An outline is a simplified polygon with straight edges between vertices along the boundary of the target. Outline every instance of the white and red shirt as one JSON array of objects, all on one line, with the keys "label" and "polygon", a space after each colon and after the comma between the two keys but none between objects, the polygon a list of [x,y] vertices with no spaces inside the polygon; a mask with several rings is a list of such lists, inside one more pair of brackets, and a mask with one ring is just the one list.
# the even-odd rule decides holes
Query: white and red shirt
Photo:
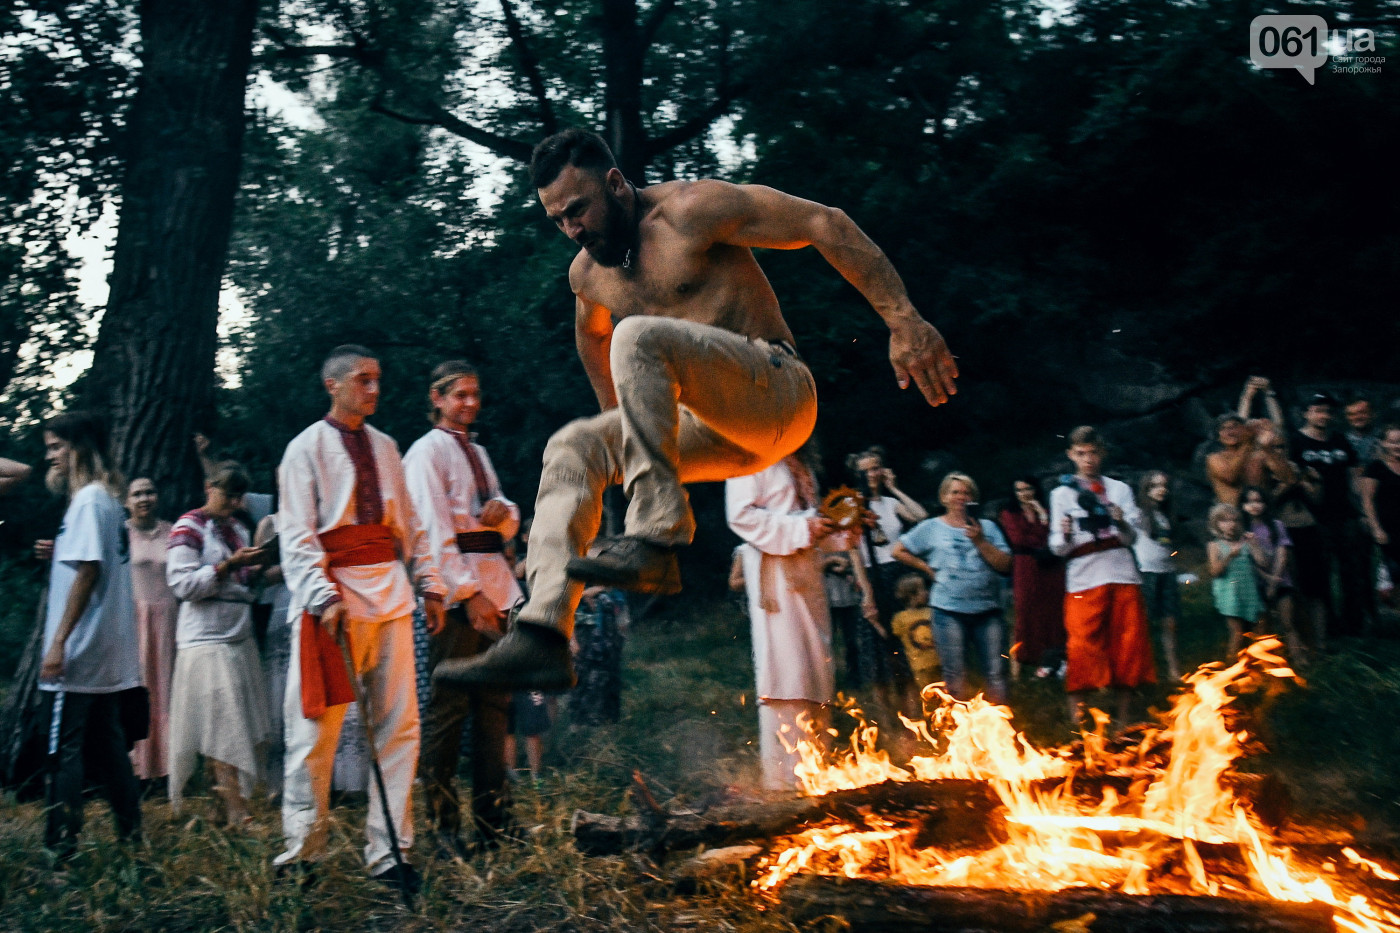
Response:
[{"label": "white and red shirt", "polygon": [[235,519],[217,517],[198,509],[185,514],[173,526],[167,543],[166,562],[166,582],[180,603],[176,629],[177,648],[186,648],[204,644],[235,643],[252,636],[251,604],[256,595],[250,585],[252,577],[251,567],[231,570],[221,581],[216,572],[216,565],[230,557],[240,548],[252,544],[247,529]]},{"label": "white and red shirt", "polygon": [[[418,439],[405,454],[403,464],[408,490],[428,537],[429,547],[447,591],[446,605],[460,604],[481,591],[499,611],[511,608],[524,597],[510,565],[502,553],[463,553],[458,544],[458,535],[493,530],[506,542],[516,534],[520,524],[520,508],[502,494],[499,481],[486,450],[463,432],[437,427]],[[484,505],[493,499],[506,505],[509,515],[500,525],[488,528],[478,520]]]},{"label": "white and red shirt", "polygon": [[[416,594],[444,596],[446,591],[431,556],[428,541],[409,495],[397,446],[391,437],[366,424],[358,432],[325,418],[311,425],[289,443],[277,473],[281,498],[278,525],[281,564],[292,599],[292,613],[307,609],[316,613],[336,599],[344,599],[350,618],[365,622],[380,622],[412,615]],[[383,524],[394,539],[398,560],[376,564],[330,568],[318,536],[346,525]]]},{"label": "white and red shirt", "polygon": [[[1135,528],[1142,522],[1132,489],[1125,483],[1108,477],[1100,477],[1101,488],[1091,488],[1078,481],[1073,485],[1061,485],[1052,490],[1050,497],[1050,522],[1049,547],[1053,553],[1068,558],[1066,566],[1066,592],[1071,593],[1081,592],[1111,583],[1140,584],[1141,580],[1132,549],[1117,527],[1112,525],[1096,530],[1089,530],[1089,513],[1079,502],[1081,490],[1097,497],[1103,506],[1114,505],[1121,509],[1126,523]],[[1074,521],[1074,531],[1068,536],[1062,532],[1062,520],[1066,515]],[[1073,557],[1076,550],[1092,545],[1105,548]]]}]

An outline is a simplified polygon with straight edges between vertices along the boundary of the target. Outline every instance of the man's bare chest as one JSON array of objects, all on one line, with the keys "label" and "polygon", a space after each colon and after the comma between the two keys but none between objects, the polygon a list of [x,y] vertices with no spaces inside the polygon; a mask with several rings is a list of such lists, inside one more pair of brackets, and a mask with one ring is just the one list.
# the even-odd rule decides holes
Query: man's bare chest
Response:
[{"label": "man's bare chest", "polygon": [[674,316],[690,316],[688,312],[705,304],[724,277],[724,271],[709,255],[688,249],[681,245],[645,244],[632,255],[629,265],[612,268],[595,267],[585,284],[585,297],[609,309],[614,318],[643,314]]}]

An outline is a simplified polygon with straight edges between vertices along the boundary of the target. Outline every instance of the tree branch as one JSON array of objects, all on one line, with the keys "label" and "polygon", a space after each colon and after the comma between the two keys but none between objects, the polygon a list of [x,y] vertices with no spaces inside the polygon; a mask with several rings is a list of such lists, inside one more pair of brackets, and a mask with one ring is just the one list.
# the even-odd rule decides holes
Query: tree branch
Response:
[{"label": "tree branch", "polygon": [[529,162],[533,149],[531,144],[496,134],[473,125],[457,117],[439,105],[430,105],[425,116],[415,116],[391,108],[379,97],[370,103],[371,111],[411,125],[428,126],[437,126],[500,155],[525,163]]},{"label": "tree branch", "polygon": [[[695,115],[657,137],[647,140],[645,147],[645,157],[648,162],[654,157],[674,147],[685,143],[707,130],[714,121],[727,112],[734,101],[748,89],[747,82],[730,83],[729,46],[730,33],[727,27],[723,27],[723,39],[719,53],[719,77],[715,100]],[[662,6],[668,1],[660,0]],[[654,16],[658,10],[653,9]]]},{"label": "tree branch", "polygon": [[302,59],[325,55],[330,57],[350,59],[373,68],[383,57],[357,44],[353,45],[289,46],[281,46],[265,57],[272,60]]},{"label": "tree branch", "polygon": [[670,14],[678,5],[678,0],[659,0],[649,12],[642,27],[642,41],[644,47],[650,47],[658,31]]},{"label": "tree branch", "polygon": [[540,120],[546,135],[552,135],[557,129],[557,122],[540,69],[539,61],[528,43],[524,28],[517,15],[512,0],[500,0],[508,34],[511,39],[518,56],[527,81],[538,106]]},{"label": "tree branch", "polygon": [[689,141],[704,132],[717,119],[727,113],[734,101],[746,92],[748,85],[742,82],[719,89],[716,99],[694,116],[660,135],[649,139],[646,144],[646,157],[648,161],[672,148]]}]

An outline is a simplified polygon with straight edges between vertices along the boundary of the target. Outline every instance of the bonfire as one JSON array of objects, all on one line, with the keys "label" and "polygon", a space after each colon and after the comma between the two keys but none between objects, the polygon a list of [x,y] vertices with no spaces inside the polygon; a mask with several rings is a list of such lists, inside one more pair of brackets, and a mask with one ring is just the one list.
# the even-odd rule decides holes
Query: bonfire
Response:
[{"label": "bonfire", "polygon": [[[861,723],[845,746],[833,751],[814,736],[799,743],[803,758],[797,775],[807,798],[822,798],[876,785],[894,788],[925,782],[982,781],[995,794],[1000,819],[990,838],[929,842],[928,825],[915,816],[866,805],[853,814],[831,815],[772,841],[759,861],[755,889],[773,896],[799,876],[875,880],[885,893],[897,886],[1006,892],[1111,892],[1130,902],[1135,897],[1219,898],[1252,905],[1316,905],[1298,928],[1316,928],[1317,919],[1343,930],[1400,932],[1392,893],[1400,876],[1320,830],[1305,845],[1281,831],[1259,780],[1236,769],[1257,742],[1249,727],[1245,699],[1298,679],[1284,660],[1278,638],[1255,639],[1232,665],[1208,664],[1191,675],[1157,728],[1138,728],[1127,742],[1109,740],[1103,713],[1073,747],[1038,750],[1012,727],[1012,711],[979,698],[961,703],[934,684],[923,692],[928,721],[904,723],[931,752],[898,766],[878,747],[875,727]],[[1092,930],[1093,913],[1080,918]]]}]

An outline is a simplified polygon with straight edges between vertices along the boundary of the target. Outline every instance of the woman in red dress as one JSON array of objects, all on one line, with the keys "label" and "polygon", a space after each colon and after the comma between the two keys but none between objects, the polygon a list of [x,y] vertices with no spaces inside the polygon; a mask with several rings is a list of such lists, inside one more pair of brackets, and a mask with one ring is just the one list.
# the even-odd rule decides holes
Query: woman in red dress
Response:
[{"label": "woman in red dress", "polygon": [[1021,665],[1035,668],[1035,677],[1044,678],[1056,673],[1064,658],[1066,636],[1063,619],[1065,592],[1064,563],[1048,551],[1048,510],[1036,478],[1027,476],[1013,480],[1013,497],[1000,517],[1000,522],[1013,551],[1013,587],[1015,611],[1015,631],[1012,650],[1013,658]]}]

